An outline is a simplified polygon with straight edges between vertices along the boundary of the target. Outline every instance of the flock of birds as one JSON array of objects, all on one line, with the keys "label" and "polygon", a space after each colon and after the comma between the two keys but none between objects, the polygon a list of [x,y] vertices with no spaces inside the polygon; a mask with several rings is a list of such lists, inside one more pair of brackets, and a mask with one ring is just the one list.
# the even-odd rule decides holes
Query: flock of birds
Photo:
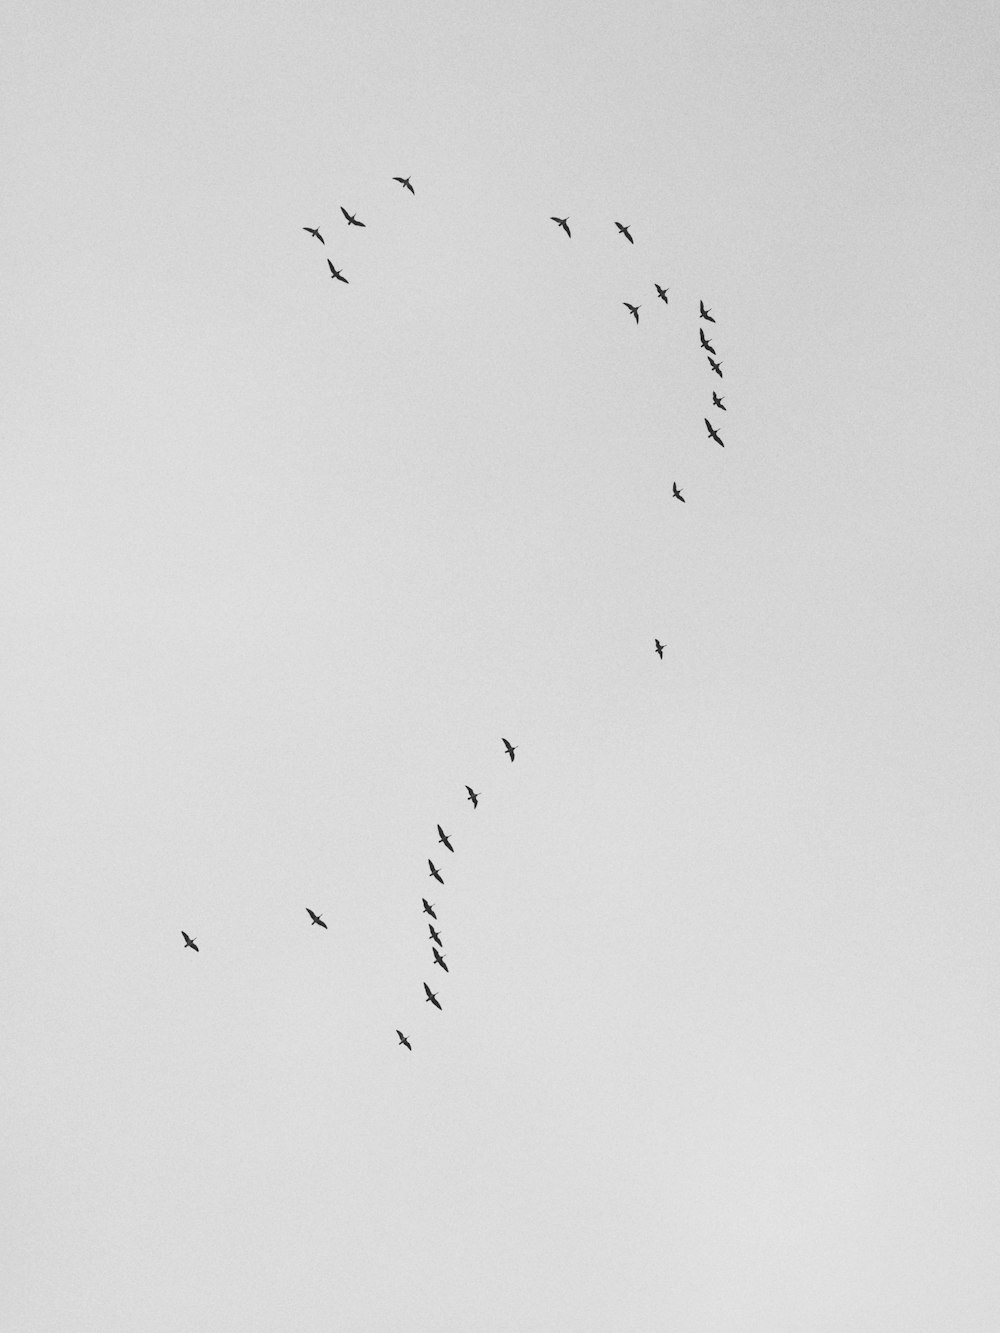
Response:
[{"label": "flock of birds", "polygon": [[[717,323],[711,311],[699,300],[699,348],[705,352],[712,373],[722,379],[722,363],[712,342],[703,325]],[[434,904],[422,897],[422,912],[431,918],[429,929],[433,965],[437,965],[446,973],[450,970],[442,952],[443,940],[435,924],[438,920]],[[425,1001],[439,1010],[443,1009],[438,996],[424,979],[423,984]],[[363,228],[367,225],[341,205],[340,211],[348,227]],[[449,852],[454,853],[451,836],[445,833],[441,824],[436,824],[437,840]],[[709,418],[704,417],[708,438],[724,448],[724,442]],[[631,245],[635,244],[630,225],[614,221],[617,231]],[[553,215],[551,219],[570,239],[572,235],[568,218]],[[347,284],[350,280],[327,258],[331,279]],[[328,930],[322,915],[307,907],[310,924]],[[432,859],[428,858],[429,876],[442,885],[444,881],[441,872]],[[325,246],[325,239],[319,227],[306,226],[301,229]],[[409,177],[394,176],[393,180],[412,195],[416,193]],[[466,784],[467,800],[477,809],[481,794]],[[669,306],[668,288],[654,282],[657,298]],[[623,304],[638,326],[640,306],[624,300]],[[185,947],[200,952],[196,938],[181,930]],[[727,412],[724,399],[712,388],[712,407]],[[506,753],[513,764],[517,747],[505,738],[501,738]],[[397,1027],[398,1044],[412,1051],[411,1039]],[[686,503],[684,494],[674,480],[671,495],[682,503]],[[659,658],[663,659],[665,645],[656,637],[653,648]]]}]

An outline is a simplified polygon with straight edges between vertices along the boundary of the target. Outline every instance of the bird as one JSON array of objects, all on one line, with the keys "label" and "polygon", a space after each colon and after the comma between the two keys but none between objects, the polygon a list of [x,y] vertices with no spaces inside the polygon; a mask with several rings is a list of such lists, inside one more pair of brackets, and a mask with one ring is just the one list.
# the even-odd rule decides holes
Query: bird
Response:
[{"label": "bird", "polygon": [[513,763],[515,757],[514,752],[519,746],[512,746],[510,742],[506,738],[502,738],[503,743],[512,763]]},{"label": "bird", "polygon": [[667,293],[670,289],[661,287],[658,283],[654,283],[657,292],[657,296],[664,301],[665,304],[669,304]]},{"label": "bird", "polygon": [[706,309],[702,301],[699,301],[700,309],[700,318],[703,320],[714,323],[716,322],[711,314],[710,309]]},{"label": "bird", "polygon": [[453,852],[454,849],[449,839],[449,835],[444,834],[442,827],[438,823],[437,830],[439,836],[438,841],[442,843],[448,850]]},{"label": "bird", "polygon": [[552,215],[551,219],[555,222],[566,232],[567,236],[571,236],[571,232],[568,226],[568,218],[560,218]]},{"label": "bird", "polygon": [[724,443],[719,435],[707,418],[704,420],[709,433],[709,437],[717,442],[721,447],[725,447]]},{"label": "bird", "polygon": [[637,325],[639,321],[639,316],[638,312],[641,307],[639,306],[635,306],[627,302],[623,302],[634,318]]},{"label": "bird", "polygon": [[663,654],[664,646],[657,637],[654,641],[655,646],[655,650],[658,655],[662,660]]},{"label": "bird", "polygon": [[200,951],[195,941],[197,937],[191,937],[183,930],[181,932],[185,942],[183,947],[192,949],[196,952]]},{"label": "bird", "polygon": [[727,410],[724,405],[724,398],[717,395],[713,389],[712,393],[713,405],[724,411]]},{"label": "bird", "polygon": [[439,882],[443,884],[443,880],[438,869],[434,865],[432,860],[428,859],[428,864],[430,868],[430,877],[434,878]]},{"label": "bird", "polygon": [[472,802],[474,809],[477,808],[478,803],[478,799],[481,793],[477,793],[466,783],[466,789],[468,794],[467,799]]},{"label": "bird", "polygon": [[311,919],[311,924],[318,925],[325,929],[328,928],[326,923],[322,919],[321,915],[314,912],[309,908],[306,909]]},{"label": "bird", "polygon": [[434,910],[434,905],[429,903],[426,898],[422,898],[423,912],[427,914],[436,920],[436,913]]},{"label": "bird", "polygon": [[327,262],[330,270],[331,277],[345,283],[350,281],[344,277],[341,271],[338,271],[334,266],[332,262],[328,258]]},{"label": "bird", "polygon": [[677,487],[676,482],[672,482],[673,492],[673,497],[679,499],[682,503],[686,503],[683,495],[680,489]]},{"label": "bird", "polygon": [[412,1047],[408,1038],[398,1028],[396,1031],[399,1039],[398,1044],[406,1047],[407,1049],[412,1051]]},{"label": "bird", "polygon": [[702,349],[715,355],[717,355],[716,351],[709,340],[705,336],[703,331],[699,326],[699,336]]},{"label": "bird", "polygon": [[318,228],[304,227],[302,228],[325,245],[325,242]]},{"label": "bird", "polygon": [[393,179],[399,183],[412,194],[415,193],[409,178],[403,178],[398,176],[394,176]]},{"label": "bird", "polygon": [[627,240],[634,245],[634,241],[630,233],[629,228],[631,224],[624,225],[616,221],[614,222],[620,234],[624,235]]},{"label": "bird", "polygon": [[442,945],[442,941],[440,936],[433,926],[429,924],[430,938],[438,945]]},{"label": "bird", "polygon": [[425,1002],[429,1001],[437,1008],[441,1010],[442,1007],[439,1002],[435,993],[432,993],[426,982],[423,983],[426,995]]},{"label": "bird", "polygon": [[434,963],[438,965],[448,973],[449,970],[444,960],[444,956],[440,954],[437,948],[432,945],[432,950],[434,957]]},{"label": "bird", "polygon": [[709,355],[708,359],[712,369],[720,378],[723,378],[721,368],[720,369],[722,363],[714,360]]},{"label": "bird", "polygon": [[341,206],[340,210],[347,221],[349,226],[350,225],[361,227],[365,227],[366,224],[357,220],[356,216],[350,214]]}]

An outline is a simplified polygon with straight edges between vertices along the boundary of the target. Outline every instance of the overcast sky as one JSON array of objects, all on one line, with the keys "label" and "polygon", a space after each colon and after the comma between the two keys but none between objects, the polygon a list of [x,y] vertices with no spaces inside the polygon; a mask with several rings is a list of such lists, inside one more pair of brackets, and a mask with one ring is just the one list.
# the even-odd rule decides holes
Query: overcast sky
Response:
[{"label": "overcast sky", "polygon": [[[1000,1062],[997,1048],[998,338],[997,15],[992,3],[504,4],[43,4],[15,2],[4,21],[4,414],[0,507],[4,1065],[0,1324],[19,1333],[659,1333],[986,1333],[1000,1309]],[[698,299],[712,308],[721,381],[698,348]],[[449,974],[434,966],[421,896],[435,904]]]}]

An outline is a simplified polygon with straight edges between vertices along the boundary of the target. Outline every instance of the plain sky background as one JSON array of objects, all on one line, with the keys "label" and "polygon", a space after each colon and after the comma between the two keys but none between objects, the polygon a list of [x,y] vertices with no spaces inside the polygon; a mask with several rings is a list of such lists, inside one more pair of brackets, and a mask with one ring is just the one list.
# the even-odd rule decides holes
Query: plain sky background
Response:
[{"label": "plain sky background", "polygon": [[[1000,1321],[1000,1063],[997,1045],[998,420],[998,22],[994,4],[571,4],[352,3],[11,4],[4,19],[2,555],[2,1281],[0,1326],[12,1333],[659,1333],[987,1333]],[[698,351],[698,298],[713,307],[723,383]],[[432,966],[421,894],[436,902],[450,975]]]}]

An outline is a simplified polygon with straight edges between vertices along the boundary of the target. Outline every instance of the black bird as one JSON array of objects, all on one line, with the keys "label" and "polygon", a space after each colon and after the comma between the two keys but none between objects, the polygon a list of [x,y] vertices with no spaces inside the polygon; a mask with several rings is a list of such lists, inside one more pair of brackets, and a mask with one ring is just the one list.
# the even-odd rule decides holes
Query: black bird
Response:
[{"label": "black bird", "polygon": [[708,419],[704,419],[709,435],[709,437],[717,442],[720,446],[725,447],[724,444],[716,430],[712,426]]},{"label": "black bird", "polygon": [[432,945],[432,950],[434,957],[434,963],[440,966],[447,972],[449,971],[447,965],[444,961],[444,957],[439,952],[437,948]]},{"label": "black bird", "polygon": [[560,218],[552,215],[551,219],[555,222],[566,232],[567,236],[571,236],[571,232],[568,226],[568,218]]},{"label": "black bird", "polygon": [[405,1046],[409,1050],[413,1051],[409,1040],[398,1028],[396,1031],[399,1039],[399,1045]]},{"label": "black bird", "polygon": [[436,913],[434,910],[434,905],[430,904],[425,898],[422,897],[423,911],[434,919],[436,920]]},{"label": "black bird", "polygon": [[676,482],[672,482],[673,490],[673,497],[679,499],[682,503],[686,503],[681,490],[677,487]]},{"label": "black bird", "polygon": [[317,228],[304,227],[303,230],[305,230],[311,235],[325,245],[325,241],[320,232]]},{"label": "black bird", "polygon": [[703,320],[714,323],[716,322],[711,314],[711,311],[704,306],[703,302],[699,301],[700,309],[700,318]]},{"label": "black bird", "polygon": [[409,178],[403,178],[398,176],[394,176],[393,179],[399,183],[412,194],[415,193]]},{"label": "black bird", "polygon": [[724,405],[724,398],[719,396],[713,391],[712,393],[713,405],[722,410],[727,410]]},{"label": "black bird", "polygon": [[711,356],[707,356],[712,369],[720,378],[723,378],[721,368],[721,362],[716,362]]},{"label": "black bird", "polygon": [[506,738],[502,738],[503,743],[512,763],[513,763],[515,757],[514,752],[519,746],[512,746],[510,742]]},{"label": "black bird", "polygon": [[623,302],[623,305],[625,305],[634,318],[637,325],[639,321],[639,316],[638,312],[641,307],[639,306],[635,306],[627,302]]},{"label": "black bird", "polygon": [[181,932],[185,942],[183,947],[188,948],[192,948],[196,953],[200,951],[195,941],[197,937],[191,937],[183,930]]},{"label": "black bird", "polygon": [[329,259],[327,261],[329,269],[330,269],[331,277],[347,284],[349,280],[344,277],[341,271],[337,270]]},{"label": "black bird", "polygon": [[699,336],[702,349],[715,355],[717,355],[716,351],[710,342],[705,336],[703,331],[699,326]]},{"label": "black bird", "polygon": [[442,940],[438,933],[430,923],[429,926],[430,938],[438,945],[442,945]]},{"label": "black bird", "polygon": [[430,868],[430,876],[434,878],[439,882],[443,884],[443,880],[438,869],[430,859],[428,859],[428,864]]},{"label": "black bird", "polygon": [[361,227],[365,227],[366,224],[357,220],[355,216],[350,214],[341,206],[340,210],[347,221],[349,225]]},{"label": "black bird", "polygon": [[482,794],[478,793],[475,793],[473,789],[466,784],[466,789],[468,793],[467,800],[472,802],[474,809],[478,806],[478,797]]},{"label": "black bird", "polygon": [[307,911],[311,919],[311,924],[318,925],[327,930],[327,924],[323,921],[321,916],[313,912],[312,909],[306,908]]},{"label": "black bird", "polygon": [[658,283],[654,283],[658,297],[663,300],[665,304],[669,304],[667,293],[669,289],[661,287]]},{"label": "black bird", "polygon": [[426,982],[423,983],[426,994],[425,1002],[430,1001],[439,1011],[442,1007],[437,998],[436,994],[432,993]]},{"label": "black bird", "polygon": [[454,849],[449,839],[449,835],[444,834],[442,827],[437,824],[437,831],[439,836],[438,841],[442,843],[448,850],[453,852]]},{"label": "black bird", "polygon": [[634,245],[634,241],[630,233],[629,228],[630,224],[623,225],[615,220],[615,224],[620,234],[624,235],[627,240]]},{"label": "black bird", "polygon": [[654,640],[655,650],[658,655],[662,660],[663,656],[664,645],[657,639]]}]

